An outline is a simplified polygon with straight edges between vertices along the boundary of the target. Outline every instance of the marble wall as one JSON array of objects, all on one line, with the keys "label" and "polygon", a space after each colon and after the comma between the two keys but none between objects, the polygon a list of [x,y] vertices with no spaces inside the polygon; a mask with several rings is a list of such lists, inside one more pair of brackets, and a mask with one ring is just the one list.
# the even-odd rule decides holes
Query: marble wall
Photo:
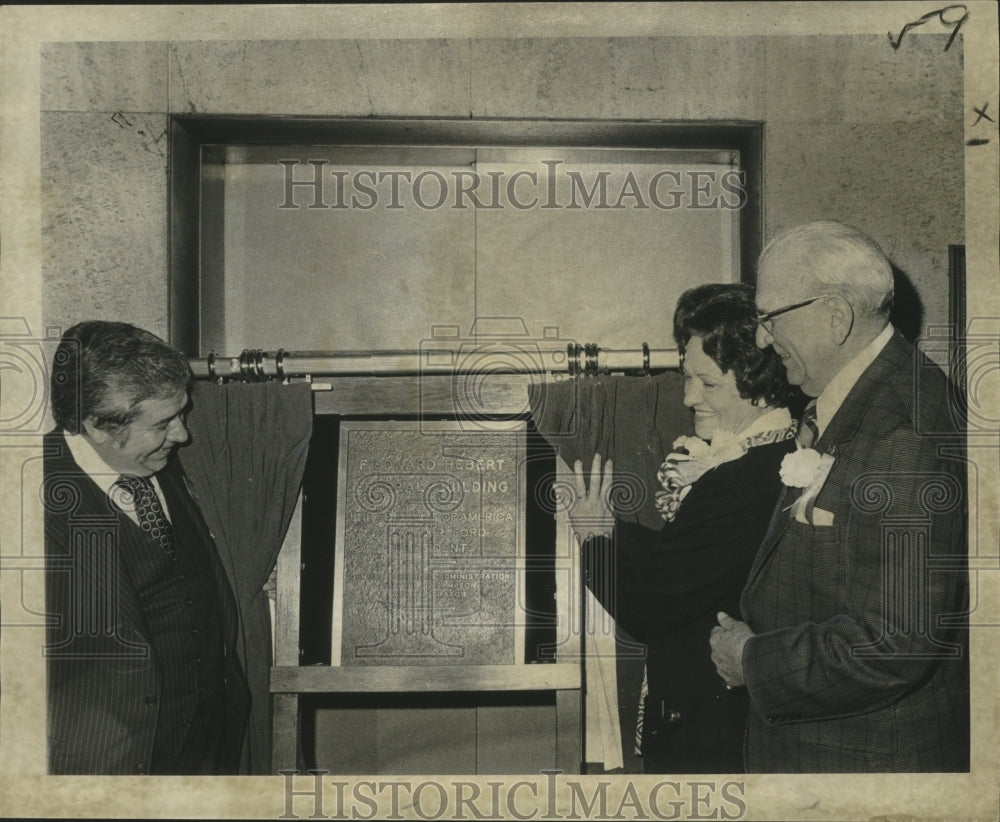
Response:
[{"label": "marble wall", "polygon": [[947,246],[964,240],[962,57],[960,41],[945,53],[946,35],[915,35],[896,51],[877,35],[814,36],[609,38],[139,42],[57,42],[44,45],[42,57],[42,148],[44,275],[45,324],[64,325],[85,317],[125,318],[165,335],[168,331],[167,118],[178,113],[294,115],[763,121],[765,125],[764,211],[766,235],[808,219],[827,218],[853,222],[877,239],[913,284],[923,304],[925,324],[947,322]]}]

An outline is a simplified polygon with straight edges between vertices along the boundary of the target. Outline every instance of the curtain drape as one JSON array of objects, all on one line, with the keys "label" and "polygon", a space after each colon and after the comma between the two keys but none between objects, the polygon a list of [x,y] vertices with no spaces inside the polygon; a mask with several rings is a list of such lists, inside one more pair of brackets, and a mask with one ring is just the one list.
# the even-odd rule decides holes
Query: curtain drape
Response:
[{"label": "curtain drape", "polygon": [[[530,393],[530,407],[534,425],[572,469],[575,460],[581,460],[588,478],[594,452],[614,460],[616,478],[625,480],[631,492],[618,508],[619,518],[655,528],[662,526],[662,519],[655,507],[656,473],[676,438],[694,433],[691,412],[683,406],[683,378],[678,372],[670,371],[654,377],[629,377],[607,376],[585,377],[554,383],[533,384]],[[637,483],[636,498],[632,500],[631,489]]]},{"label": "curtain drape", "polygon": [[[531,386],[530,405],[534,425],[572,470],[574,461],[580,460],[588,478],[594,452],[614,460],[616,481],[624,481],[627,491],[617,498],[616,517],[652,528],[662,527],[663,519],[655,507],[656,472],[677,437],[694,433],[691,412],[683,406],[683,376],[672,371],[653,377],[595,376]],[[633,752],[638,700],[644,672],[644,660],[635,654],[639,645],[622,628],[605,634],[600,633],[589,640],[594,657],[586,668],[588,700],[586,757],[594,763],[602,761],[606,770],[622,769],[627,773],[642,773],[642,761]],[[603,655],[609,642],[617,649],[613,666]],[[620,745],[608,744],[608,731],[619,734]],[[589,608],[602,608],[588,591],[586,595]],[[591,699],[589,694],[600,695],[600,699]]]},{"label": "curtain drape", "polygon": [[241,626],[237,652],[246,672],[253,700],[241,771],[267,775],[271,770],[271,719],[269,681],[272,655],[269,606],[264,586],[273,568],[298,497],[312,428],[312,395],[308,383],[285,385],[276,382],[215,384],[194,383],[188,425],[191,443],[179,450],[183,467],[215,541],[238,605]]}]

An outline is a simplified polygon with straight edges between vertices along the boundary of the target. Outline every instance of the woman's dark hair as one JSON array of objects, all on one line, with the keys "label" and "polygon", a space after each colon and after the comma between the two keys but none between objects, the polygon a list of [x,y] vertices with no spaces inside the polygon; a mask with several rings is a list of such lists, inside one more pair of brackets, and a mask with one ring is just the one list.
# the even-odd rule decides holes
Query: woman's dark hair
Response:
[{"label": "woman's dark hair", "polygon": [[151,333],[127,323],[99,321],[85,321],[75,325],[65,332],[54,355],[50,385],[53,418],[59,427],[72,434],[80,433],[83,421],[92,416],[96,427],[111,431],[119,430],[133,420],[141,401],[169,397],[189,387],[191,373],[185,356]]},{"label": "woman's dark hair", "polygon": [[700,336],[704,353],[715,362],[723,373],[733,372],[740,396],[751,401],[765,400],[768,405],[780,407],[795,403],[801,396],[798,389],[788,384],[781,360],[771,347],[762,350],[756,346],[757,314],[752,286],[745,284],[710,283],[686,290],[678,301],[674,316],[674,337],[683,358],[691,336]]}]

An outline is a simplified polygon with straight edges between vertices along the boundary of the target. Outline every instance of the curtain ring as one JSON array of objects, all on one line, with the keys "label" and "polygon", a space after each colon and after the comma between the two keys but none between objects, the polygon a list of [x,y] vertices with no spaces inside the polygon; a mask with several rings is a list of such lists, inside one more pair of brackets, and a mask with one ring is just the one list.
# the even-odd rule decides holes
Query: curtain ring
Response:
[{"label": "curtain ring", "polygon": [[275,369],[278,378],[284,382],[287,378],[284,368],[284,362],[286,353],[284,348],[280,348],[275,355]]},{"label": "curtain ring", "polygon": [[569,343],[567,346],[567,368],[569,376],[578,376],[580,373],[580,360],[579,362],[581,348],[580,344]]},{"label": "curtain ring", "polygon": [[262,349],[256,349],[254,352],[254,360],[253,364],[254,368],[254,379],[259,382],[264,380],[264,371],[263,366],[264,358],[266,355]]},{"label": "curtain ring", "polygon": [[650,349],[647,342],[642,342],[642,354],[643,358],[642,363],[642,369],[641,374],[644,376],[649,376],[650,372]]},{"label": "curtain ring", "polygon": [[249,349],[243,349],[239,357],[239,371],[241,380],[246,381],[247,377],[247,370],[249,354]]},{"label": "curtain ring", "polygon": [[598,355],[599,349],[597,343],[588,343],[585,347],[585,371],[588,376],[596,376],[598,372]]}]

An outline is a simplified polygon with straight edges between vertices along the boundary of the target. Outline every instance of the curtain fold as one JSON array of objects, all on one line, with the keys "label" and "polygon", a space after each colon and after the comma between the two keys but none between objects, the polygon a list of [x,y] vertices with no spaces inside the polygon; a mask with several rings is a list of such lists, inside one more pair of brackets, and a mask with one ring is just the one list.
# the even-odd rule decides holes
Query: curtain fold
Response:
[{"label": "curtain fold", "polygon": [[238,655],[246,672],[253,700],[241,771],[257,774],[271,773],[271,719],[269,681],[272,655],[269,606],[264,586],[272,571],[298,497],[312,428],[312,391],[307,383],[284,385],[276,382],[219,384],[198,381],[192,387],[192,407],[188,419],[191,442],[180,450],[181,463],[215,541],[238,605],[240,620]]},{"label": "curtain fold", "polygon": [[[534,426],[572,469],[574,461],[580,460],[588,478],[594,452],[614,460],[616,481],[624,481],[627,491],[616,498],[616,518],[655,528],[662,528],[663,520],[655,506],[656,472],[678,436],[693,434],[692,414],[683,404],[683,376],[673,370],[654,377],[598,376],[531,385],[530,406]],[[642,761],[634,752],[637,705],[645,667],[643,658],[636,653],[641,646],[608,618],[590,621],[595,625],[607,625],[609,630],[589,639],[595,658],[586,666],[587,694],[601,695],[600,699],[588,697],[586,757],[602,762],[606,771],[621,768],[627,773],[643,773]],[[601,655],[615,647],[615,664],[607,665]],[[620,745],[609,745],[608,733],[618,734]],[[586,593],[589,606],[600,609],[600,605]]]},{"label": "curtain fold", "polygon": [[691,412],[683,406],[683,377],[679,372],[669,371],[655,377],[599,376],[578,378],[559,382],[531,384],[530,409],[535,427],[572,469],[575,460],[581,460],[588,478],[594,452],[614,460],[616,478],[625,481],[629,489],[627,497],[618,500],[617,512],[620,519],[656,528],[662,526],[662,519],[655,507],[656,473],[676,438],[694,433]]}]

